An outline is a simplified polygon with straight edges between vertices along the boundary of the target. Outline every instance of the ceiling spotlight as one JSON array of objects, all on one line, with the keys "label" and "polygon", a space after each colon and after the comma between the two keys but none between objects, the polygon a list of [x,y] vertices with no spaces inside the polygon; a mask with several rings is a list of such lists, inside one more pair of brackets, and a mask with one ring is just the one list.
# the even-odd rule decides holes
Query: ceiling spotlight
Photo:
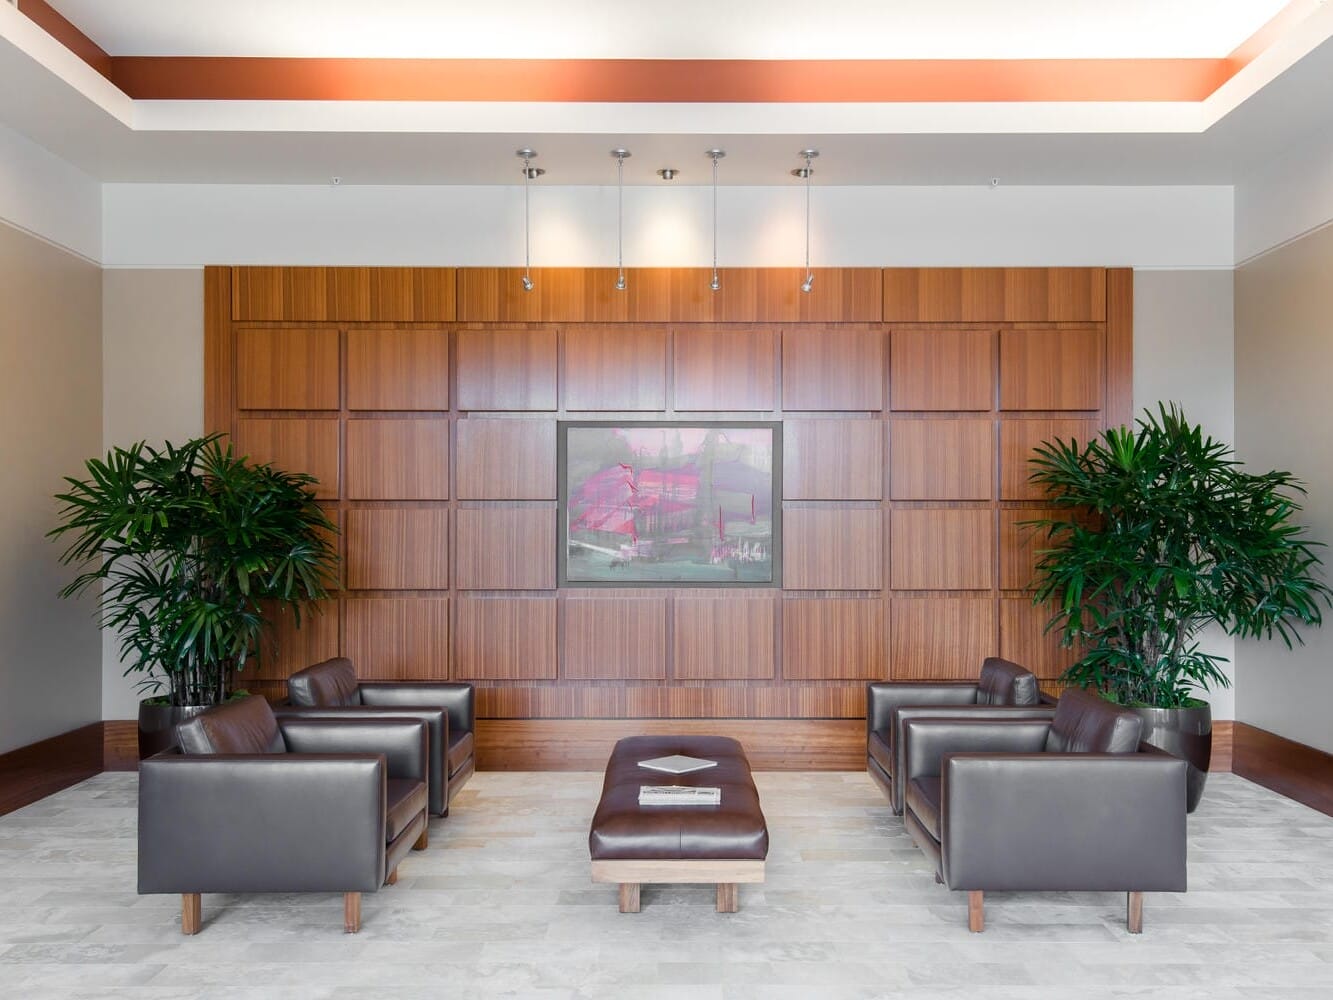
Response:
[{"label": "ceiling spotlight", "polygon": [[815,277],[811,268],[810,240],[811,222],[811,179],[813,175],[812,160],[820,155],[818,149],[808,148],[797,154],[804,158],[804,166],[791,170],[792,175],[805,181],[805,262],[806,276],[800,287],[803,293],[811,293]]},{"label": "ceiling spotlight", "polygon": [[534,286],[530,273],[530,182],[545,174],[544,169],[531,166],[531,160],[537,157],[536,151],[525,147],[516,151],[515,155],[523,161],[522,171],[524,179],[524,208],[525,254],[524,274],[521,280],[523,291],[532,291]]},{"label": "ceiling spotlight", "polygon": [[709,289],[715,292],[719,291],[721,287],[717,263],[717,192],[718,170],[720,160],[726,156],[725,150],[714,148],[706,151],[705,155],[712,160],[712,230],[713,240],[712,273]]},{"label": "ceiling spotlight", "polygon": [[624,161],[632,155],[626,148],[616,148],[609,153],[617,162],[618,223],[617,234],[617,263],[618,273],[615,289],[619,291],[626,291],[627,285],[623,262],[623,171]]},{"label": "ceiling spotlight", "polygon": [[671,181],[679,174],[679,170],[672,168],[663,168],[656,171],[657,175],[664,181]]}]

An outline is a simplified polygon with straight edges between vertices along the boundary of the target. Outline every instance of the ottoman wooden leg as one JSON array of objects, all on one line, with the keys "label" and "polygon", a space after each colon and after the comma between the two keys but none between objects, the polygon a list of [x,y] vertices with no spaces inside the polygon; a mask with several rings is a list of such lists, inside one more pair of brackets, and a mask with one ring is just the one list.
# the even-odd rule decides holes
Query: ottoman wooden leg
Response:
[{"label": "ottoman wooden leg", "polygon": [[182,898],[182,913],[181,924],[182,934],[191,935],[199,933],[201,926],[201,893],[183,893]]},{"label": "ottoman wooden leg", "polygon": [[358,933],[361,927],[361,908],[362,894],[358,892],[346,892],[344,896],[344,927],[345,933],[352,934]]},{"label": "ottoman wooden leg", "polygon": [[968,922],[969,930],[974,933],[980,933],[984,931],[984,892],[980,890],[968,891]]},{"label": "ottoman wooden leg", "polygon": [[716,911],[720,913],[733,913],[739,911],[739,883],[716,883]]},{"label": "ottoman wooden leg", "polygon": [[624,913],[640,913],[640,883],[619,883],[619,912]]},{"label": "ottoman wooden leg", "polygon": [[1143,919],[1143,904],[1144,900],[1143,893],[1138,891],[1130,891],[1127,895],[1127,929],[1129,933],[1136,934],[1142,933]]}]

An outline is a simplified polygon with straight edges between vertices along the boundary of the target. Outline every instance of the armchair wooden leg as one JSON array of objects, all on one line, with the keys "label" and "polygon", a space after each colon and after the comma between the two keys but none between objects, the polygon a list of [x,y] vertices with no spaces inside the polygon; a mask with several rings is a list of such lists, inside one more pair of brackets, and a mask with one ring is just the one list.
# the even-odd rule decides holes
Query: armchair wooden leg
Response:
[{"label": "armchair wooden leg", "polygon": [[182,906],[181,913],[181,930],[184,935],[193,935],[199,933],[202,921],[201,910],[201,893],[183,893],[181,899]]},{"label": "armchair wooden leg", "polygon": [[359,932],[361,925],[361,902],[362,894],[358,892],[346,892],[344,896],[344,929],[346,933],[354,934]]},{"label": "armchair wooden leg", "polygon": [[393,870],[389,872],[385,882],[389,885],[396,885],[398,881],[398,870],[397,865]]},{"label": "armchair wooden leg", "polygon": [[984,892],[980,890],[968,891],[968,921],[969,931],[976,933],[984,932]]},{"label": "armchair wooden leg", "polygon": [[423,829],[419,837],[413,845],[413,850],[418,851],[422,851],[427,849],[429,841],[429,830],[427,824]]},{"label": "armchair wooden leg", "polygon": [[1143,893],[1139,891],[1130,891],[1127,895],[1127,929],[1130,934],[1142,934],[1143,916]]},{"label": "armchair wooden leg", "polygon": [[640,883],[619,883],[619,912],[624,913],[640,913]]},{"label": "armchair wooden leg", "polygon": [[735,883],[716,883],[716,911],[720,913],[734,913],[739,911],[739,885]]}]

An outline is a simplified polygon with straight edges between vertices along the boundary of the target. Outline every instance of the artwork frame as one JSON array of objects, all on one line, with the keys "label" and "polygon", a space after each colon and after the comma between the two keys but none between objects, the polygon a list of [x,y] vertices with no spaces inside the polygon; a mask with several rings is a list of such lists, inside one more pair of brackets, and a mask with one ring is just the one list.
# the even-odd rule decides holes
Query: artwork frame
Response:
[{"label": "artwork frame", "polygon": [[[705,588],[780,589],[782,564],[782,425],[780,421],[734,420],[577,420],[557,422],[557,580],[560,588]],[[624,480],[624,490],[611,496],[627,496],[643,485],[636,477],[652,476],[654,487],[675,473],[686,475],[685,500],[675,504],[675,527],[651,528],[641,520],[642,510],[621,505],[612,517],[589,523],[589,488],[605,498],[608,478]],[[729,477],[743,479],[746,489],[713,489],[712,480],[702,476],[691,478],[686,471],[688,450],[702,436],[701,448],[725,447]],[[650,439],[656,441],[658,432],[677,452],[660,451],[670,469],[654,465],[632,469],[637,463],[611,462],[610,450]],[[720,527],[715,537],[706,538],[699,522],[705,495]],[[601,485],[594,485],[588,470],[600,461],[607,466],[598,473]],[[744,514],[745,494],[749,497],[749,518]],[[599,504],[602,511],[609,511],[614,501]],[[699,482],[694,496],[688,496],[695,479]],[[625,444],[610,440],[620,434]],[[613,464],[626,471],[616,474]]]}]

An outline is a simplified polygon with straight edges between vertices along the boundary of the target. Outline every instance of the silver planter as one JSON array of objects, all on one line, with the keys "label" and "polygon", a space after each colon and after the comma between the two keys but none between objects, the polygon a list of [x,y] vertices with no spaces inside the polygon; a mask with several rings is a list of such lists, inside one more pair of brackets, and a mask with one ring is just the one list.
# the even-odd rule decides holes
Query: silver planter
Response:
[{"label": "silver planter", "polygon": [[1187,762],[1187,812],[1193,812],[1201,799],[1210,762],[1212,742],[1212,722],[1210,705],[1200,707],[1172,709],[1156,708],[1132,708],[1144,721],[1142,741]]},{"label": "silver planter", "polygon": [[180,723],[206,710],[209,706],[190,706],[156,705],[140,701],[138,723],[138,736],[139,756],[141,760],[179,745],[176,727]]}]

